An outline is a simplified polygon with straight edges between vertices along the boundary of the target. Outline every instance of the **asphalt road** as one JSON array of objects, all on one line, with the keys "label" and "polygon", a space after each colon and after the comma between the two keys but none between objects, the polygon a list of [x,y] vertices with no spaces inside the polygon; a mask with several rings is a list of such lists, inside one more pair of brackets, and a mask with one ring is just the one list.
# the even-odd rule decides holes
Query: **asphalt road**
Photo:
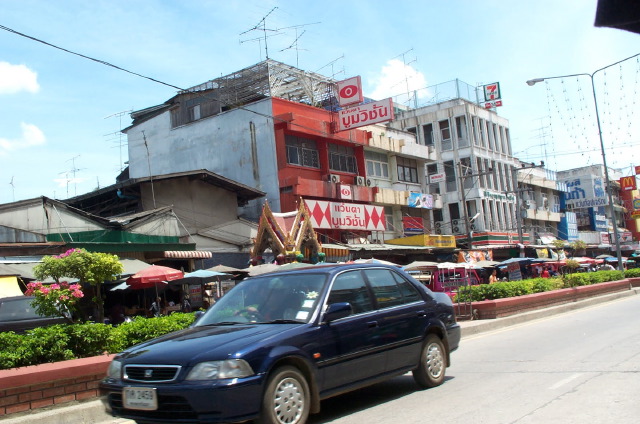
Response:
[{"label": "asphalt road", "polygon": [[[348,394],[323,401],[321,413],[310,417],[309,424],[332,423],[421,423],[428,421],[450,423],[597,423],[637,423],[640,416],[640,298],[638,289],[585,301],[495,320],[462,322],[463,336],[460,349],[452,354],[453,364],[447,371],[447,381],[438,388],[419,391],[410,374]],[[13,418],[1,419],[2,424],[109,424],[134,422],[107,417],[100,402],[96,400]]]},{"label": "asphalt road", "polygon": [[385,423],[420,423],[432,421],[452,424],[461,423],[560,423],[565,424],[582,423],[637,423],[640,419],[640,296],[634,296],[612,302],[465,338],[459,350],[453,354],[453,365],[449,368],[447,381],[438,388],[418,392],[409,374],[378,385],[323,402],[321,414],[312,417],[310,423],[368,424]]}]

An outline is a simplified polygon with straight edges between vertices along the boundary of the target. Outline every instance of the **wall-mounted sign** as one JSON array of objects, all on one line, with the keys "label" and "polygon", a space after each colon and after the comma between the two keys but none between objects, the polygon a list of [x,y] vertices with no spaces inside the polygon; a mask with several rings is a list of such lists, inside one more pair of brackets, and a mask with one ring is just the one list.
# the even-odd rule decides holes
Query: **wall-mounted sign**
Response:
[{"label": "wall-mounted sign", "polygon": [[408,207],[418,208],[433,209],[433,195],[429,194],[410,192],[408,199]]},{"label": "wall-mounted sign", "polygon": [[385,221],[384,207],[369,205],[350,203],[345,203],[311,200],[305,200],[305,204],[310,214],[313,228],[320,229],[344,229],[359,230],[382,231],[386,230]]},{"label": "wall-mounted sign", "polygon": [[441,182],[445,181],[446,176],[444,172],[442,173],[430,174],[429,177],[429,183],[432,184]]},{"label": "wall-mounted sign", "polygon": [[569,191],[563,193],[566,205],[575,209],[580,208],[588,208],[609,205],[602,178],[595,176],[583,176],[564,181]]},{"label": "wall-mounted sign", "polygon": [[640,174],[640,166],[635,166],[635,172],[636,176],[638,174]]},{"label": "wall-mounted sign", "polygon": [[363,101],[363,95],[361,81],[361,76],[357,76],[336,83],[338,92],[337,91],[339,105],[342,107],[345,106],[360,103]]},{"label": "wall-mounted sign", "polygon": [[383,100],[343,109],[338,112],[338,131],[343,131],[360,127],[380,122],[390,121],[394,119],[393,102],[391,98]]},{"label": "wall-mounted sign", "polygon": [[343,184],[339,184],[339,195],[341,199],[348,200],[352,200],[353,198],[352,190],[350,185]]},{"label": "wall-mounted sign", "polygon": [[407,216],[402,218],[404,234],[407,235],[424,234],[424,226],[423,219],[418,217],[413,217]]}]

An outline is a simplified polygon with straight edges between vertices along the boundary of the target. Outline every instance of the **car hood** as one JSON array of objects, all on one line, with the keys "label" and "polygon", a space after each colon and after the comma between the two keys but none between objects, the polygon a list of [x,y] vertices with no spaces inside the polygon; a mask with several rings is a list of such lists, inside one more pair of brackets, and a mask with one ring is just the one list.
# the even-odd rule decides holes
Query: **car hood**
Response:
[{"label": "car hood", "polygon": [[123,352],[118,356],[126,363],[153,364],[173,364],[185,366],[203,361],[224,359],[239,354],[247,353],[250,346],[252,350],[269,344],[277,334],[280,340],[284,333],[301,326],[301,324],[245,324],[229,326],[198,326],[174,332],[132,347]]}]

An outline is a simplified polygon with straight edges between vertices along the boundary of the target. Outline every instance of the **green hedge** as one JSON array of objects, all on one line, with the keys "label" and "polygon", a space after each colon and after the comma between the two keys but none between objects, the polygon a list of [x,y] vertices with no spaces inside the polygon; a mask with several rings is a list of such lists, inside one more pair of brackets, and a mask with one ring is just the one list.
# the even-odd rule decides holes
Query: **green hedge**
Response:
[{"label": "green hedge", "polygon": [[626,278],[640,277],[640,268],[634,268],[623,272],[619,271],[603,271],[569,274],[562,277],[542,278],[529,279],[520,281],[500,282],[489,284],[485,284],[461,288],[457,296],[454,297],[454,301],[469,302],[498,299],[525,295],[565,288],[596,284],[603,282],[620,280]]},{"label": "green hedge", "polygon": [[32,365],[100,355],[106,353],[117,353],[129,347],[142,342],[174,331],[186,328],[194,322],[195,314],[174,313],[166,317],[150,318],[137,317],[131,322],[123,323],[116,327],[105,324],[90,323],[66,325],[62,324],[38,328],[30,330],[23,334],[17,334],[13,332],[0,332],[0,369],[7,369]]}]

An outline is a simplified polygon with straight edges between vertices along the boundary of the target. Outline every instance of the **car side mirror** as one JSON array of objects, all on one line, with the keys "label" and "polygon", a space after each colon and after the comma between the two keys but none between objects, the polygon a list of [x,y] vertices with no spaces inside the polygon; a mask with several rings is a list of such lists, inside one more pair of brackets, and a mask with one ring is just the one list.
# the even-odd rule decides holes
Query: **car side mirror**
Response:
[{"label": "car side mirror", "polygon": [[348,316],[352,315],[353,309],[350,303],[346,302],[342,302],[338,303],[329,304],[323,318],[323,322],[328,323]]}]

